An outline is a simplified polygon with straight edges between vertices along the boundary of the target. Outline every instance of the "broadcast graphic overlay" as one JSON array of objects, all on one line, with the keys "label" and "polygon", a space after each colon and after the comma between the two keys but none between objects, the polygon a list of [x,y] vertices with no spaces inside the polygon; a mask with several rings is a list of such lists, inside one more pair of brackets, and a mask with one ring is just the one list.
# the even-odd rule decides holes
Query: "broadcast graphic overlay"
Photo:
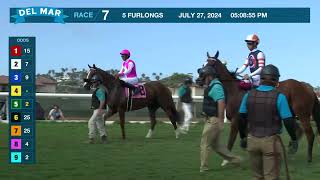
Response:
[{"label": "broadcast graphic overlay", "polygon": [[310,8],[64,8],[42,7],[29,7],[25,8],[10,8],[10,22],[13,23],[310,23]]},{"label": "broadcast graphic overlay", "polygon": [[30,164],[35,163],[36,158],[35,155],[35,103],[36,99],[35,94],[35,56],[36,50],[35,41],[35,37],[9,37],[9,117],[9,157],[9,163],[18,164]]}]

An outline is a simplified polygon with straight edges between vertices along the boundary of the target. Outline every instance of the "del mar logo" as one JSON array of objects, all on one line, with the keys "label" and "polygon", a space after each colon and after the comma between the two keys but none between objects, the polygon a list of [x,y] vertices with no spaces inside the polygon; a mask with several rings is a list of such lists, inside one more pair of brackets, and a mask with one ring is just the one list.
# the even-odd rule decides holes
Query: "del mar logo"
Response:
[{"label": "del mar logo", "polygon": [[16,9],[16,14],[11,17],[16,18],[15,24],[16,23],[21,23],[26,22],[26,19],[30,17],[36,16],[40,17],[41,16],[53,17],[52,22],[59,23],[64,23],[64,18],[65,18],[69,17],[63,14],[63,9],[54,8],[50,7],[28,7],[26,8],[20,8]]}]

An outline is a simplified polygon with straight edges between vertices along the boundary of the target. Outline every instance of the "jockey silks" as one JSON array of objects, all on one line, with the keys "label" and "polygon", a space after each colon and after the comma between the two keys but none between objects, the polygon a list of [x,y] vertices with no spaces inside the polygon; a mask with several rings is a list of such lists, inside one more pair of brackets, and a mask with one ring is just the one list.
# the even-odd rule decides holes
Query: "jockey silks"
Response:
[{"label": "jockey silks", "polygon": [[[251,74],[252,73],[259,69],[260,66],[261,67],[262,63],[264,67],[265,63],[264,59],[262,59],[261,60],[258,58],[258,54],[261,52],[262,54],[262,51],[258,50],[255,51],[253,51],[249,53],[248,58],[248,65],[250,69]],[[261,64],[259,67],[259,62]],[[261,61],[263,60],[263,62]]]},{"label": "jockey silks", "polygon": [[133,60],[129,59],[128,59],[122,63],[122,67],[120,73],[120,75],[122,75],[127,78],[133,78],[137,77],[136,68],[135,62]]}]

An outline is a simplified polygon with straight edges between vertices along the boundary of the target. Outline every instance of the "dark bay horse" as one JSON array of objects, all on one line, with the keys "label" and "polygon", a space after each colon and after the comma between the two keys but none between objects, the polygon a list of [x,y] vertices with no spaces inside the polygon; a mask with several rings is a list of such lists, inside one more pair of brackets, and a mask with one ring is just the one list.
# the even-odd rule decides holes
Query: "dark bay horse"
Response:
[{"label": "dark bay horse", "polygon": [[[177,127],[177,123],[181,123],[179,114],[177,111],[173,100],[171,91],[165,86],[161,83],[157,81],[153,81],[144,84],[146,92],[146,98],[132,99],[132,104],[131,111],[141,109],[147,107],[149,111],[149,114],[151,125],[150,129],[146,137],[149,138],[152,136],[156,123],[156,111],[160,108],[162,108],[169,118],[175,130],[177,139],[181,130]],[[99,68],[94,65],[92,66],[88,65],[90,69],[86,79],[84,79],[84,87],[90,90],[91,84],[91,78],[95,75],[100,76],[103,80],[103,85],[106,87],[108,96],[107,99],[108,110],[104,117],[106,121],[106,119],[110,117],[116,113],[118,113],[120,118],[120,124],[122,132],[122,138],[125,139],[126,138],[125,129],[125,113],[127,110],[127,102],[128,98],[126,98],[125,93],[125,89],[121,84],[121,80],[117,79],[112,75],[105,71]]]},{"label": "dark bay horse", "polygon": [[[277,89],[284,94],[287,98],[291,109],[293,113],[300,121],[302,125],[307,138],[308,144],[308,162],[312,162],[312,153],[315,135],[311,126],[310,120],[312,115],[317,127],[319,133],[320,131],[320,104],[318,99],[315,93],[311,87],[305,83],[301,82],[291,79],[289,79],[278,83]],[[211,57],[207,52],[207,62],[205,66],[210,66],[214,67],[219,75],[220,80],[224,86],[227,95],[226,112],[227,117],[231,122],[231,127],[228,144],[228,149],[231,150],[233,146],[237,136],[238,130],[238,121],[239,115],[238,113],[243,95],[247,92],[239,88],[239,81],[234,73],[230,73],[226,66],[218,59],[219,53],[218,51],[215,56]],[[300,127],[300,128],[300,132],[302,131]]]}]

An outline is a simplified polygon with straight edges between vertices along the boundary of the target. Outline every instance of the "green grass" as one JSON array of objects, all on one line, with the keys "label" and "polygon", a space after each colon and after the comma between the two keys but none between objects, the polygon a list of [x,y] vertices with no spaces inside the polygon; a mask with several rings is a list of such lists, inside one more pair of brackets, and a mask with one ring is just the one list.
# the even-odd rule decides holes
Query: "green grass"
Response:
[{"label": "green grass", "polygon": [[[170,125],[159,123],[157,127],[153,139],[144,139],[150,124],[127,124],[126,129],[128,138],[124,142],[120,138],[120,129],[118,123],[107,127],[109,138],[109,143],[89,145],[84,143],[87,139],[87,125],[84,123],[46,123],[42,122],[37,124],[37,164],[33,165],[12,165],[8,164],[8,156],[7,139],[8,129],[7,125],[0,124],[0,180],[69,180],[73,179],[80,180],[115,180],[119,179],[123,180],[162,179],[177,179],[186,180],[207,179],[214,180],[246,180],[250,179],[251,172],[249,168],[248,158],[247,154],[238,147],[238,140],[235,145],[234,152],[244,157],[245,161],[238,167],[220,167],[221,158],[213,153],[210,162],[211,171],[203,174],[199,174],[199,146],[202,128],[202,124],[193,125],[189,134],[183,136],[176,141],[173,130]],[[319,146],[315,142],[314,153],[314,161],[310,165],[306,160],[306,141],[304,137],[297,154],[289,159],[289,165],[291,174],[294,180],[306,179],[311,180],[319,179],[320,175],[320,169]],[[225,143],[227,139],[228,125],[226,125],[224,135]],[[285,142],[288,142],[286,135]]]}]

